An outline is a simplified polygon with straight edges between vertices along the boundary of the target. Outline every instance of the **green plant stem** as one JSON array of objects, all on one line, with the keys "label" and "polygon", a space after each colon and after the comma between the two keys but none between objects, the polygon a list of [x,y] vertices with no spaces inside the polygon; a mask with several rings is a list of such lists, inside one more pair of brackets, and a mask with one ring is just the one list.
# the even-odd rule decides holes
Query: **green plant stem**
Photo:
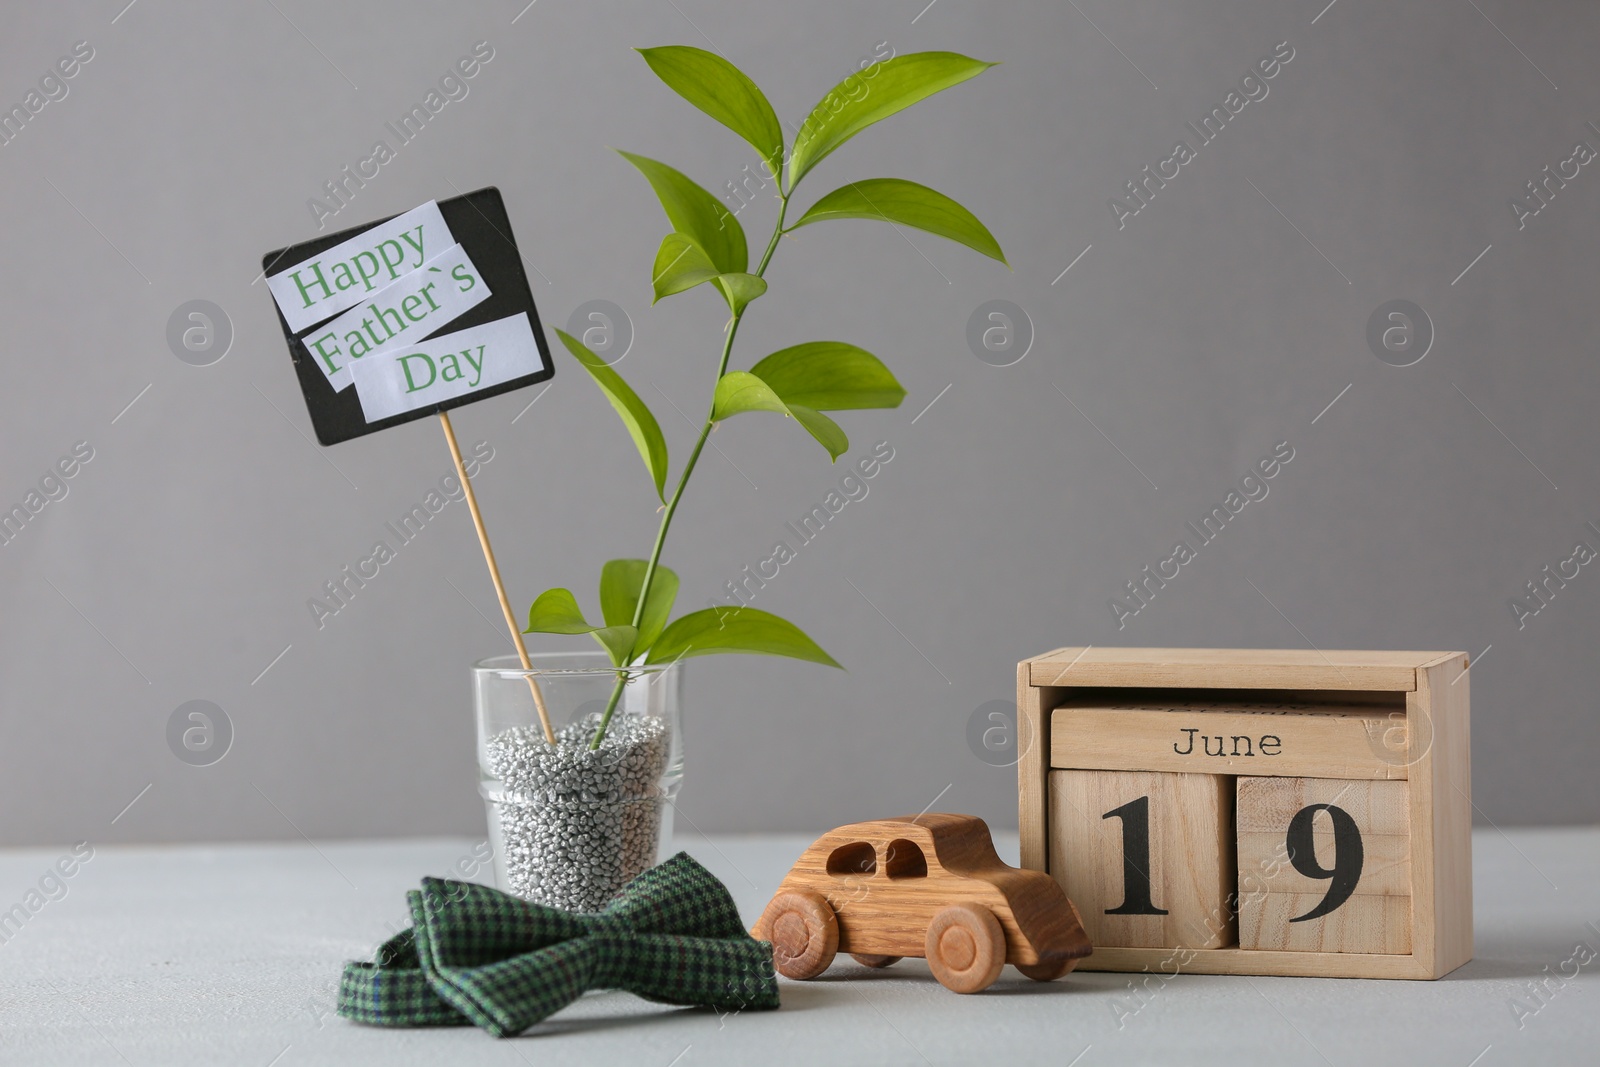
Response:
[{"label": "green plant stem", "polygon": [[[697,440],[690,454],[671,497],[666,503],[641,585],[632,624],[637,629],[641,622],[652,584],[671,523],[691,475],[715,424],[711,416],[714,400]],[[601,745],[628,679],[627,671],[619,670],[617,680],[590,746],[590,750],[597,750]],[[780,193],[780,210],[770,239],[755,274],[763,277],[782,235],[788,199],[793,191],[786,194]],[[734,340],[745,308],[732,316],[722,350],[717,377],[718,382],[726,374]]]}]

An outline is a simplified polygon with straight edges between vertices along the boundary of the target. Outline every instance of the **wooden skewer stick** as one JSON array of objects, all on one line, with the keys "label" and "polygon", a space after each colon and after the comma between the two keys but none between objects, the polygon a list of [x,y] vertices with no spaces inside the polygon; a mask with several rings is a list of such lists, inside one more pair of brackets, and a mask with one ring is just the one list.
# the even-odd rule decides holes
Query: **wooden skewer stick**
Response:
[{"label": "wooden skewer stick", "polygon": [[[524,670],[531,671],[532,667],[522,634],[517,625],[505,590],[469,477],[466,470],[447,410],[440,410],[438,414],[465,496],[508,629]],[[554,747],[556,740],[541,690],[534,675],[529,674],[527,678],[546,740]]]}]

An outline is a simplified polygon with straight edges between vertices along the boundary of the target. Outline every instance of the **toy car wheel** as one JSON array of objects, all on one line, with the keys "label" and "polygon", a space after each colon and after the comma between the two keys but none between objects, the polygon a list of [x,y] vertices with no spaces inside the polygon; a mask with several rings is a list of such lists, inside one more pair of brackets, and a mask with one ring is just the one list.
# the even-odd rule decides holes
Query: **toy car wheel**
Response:
[{"label": "toy car wheel", "polygon": [[935,977],[946,987],[957,993],[974,993],[985,989],[997,979],[1005,963],[1006,947],[1004,932],[997,917],[988,909],[974,903],[960,903],[943,908],[935,914],[926,934],[926,958]]},{"label": "toy car wheel", "polygon": [[1015,964],[1017,970],[1030,979],[1042,982],[1053,981],[1072,971],[1078,962],[1075,957],[1057,960],[1043,960],[1035,964]]},{"label": "toy car wheel", "polygon": [[818,976],[832,964],[838,949],[839,933],[835,912],[822,896],[812,892],[796,890],[778,893],[768,905],[760,924],[773,944],[774,965],[779,974],[792,979],[803,980]]},{"label": "toy car wheel", "polygon": [[903,957],[899,956],[851,953],[851,958],[861,965],[871,968],[884,968],[900,961]]}]

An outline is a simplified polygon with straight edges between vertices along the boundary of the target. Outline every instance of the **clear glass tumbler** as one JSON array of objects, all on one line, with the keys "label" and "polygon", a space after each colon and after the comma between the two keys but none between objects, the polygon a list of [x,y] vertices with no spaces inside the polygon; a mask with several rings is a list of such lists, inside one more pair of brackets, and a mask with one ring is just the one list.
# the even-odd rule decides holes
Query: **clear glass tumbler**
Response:
[{"label": "clear glass tumbler", "polygon": [[[533,655],[531,671],[510,654],[483,660],[473,667],[480,791],[485,800],[497,887],[520,897],[572,911],[599,911],[628,881],[660,861],[672,832],[672,803],[682,782],[683,756],[680,715],[682,664],[613,668],[604,652]],[[618,685],[622,689],[600,747],[592,746],[602,716]],[[557,746],[549,746],[540,723],[538,704],[543,703],[557,736]]]}]

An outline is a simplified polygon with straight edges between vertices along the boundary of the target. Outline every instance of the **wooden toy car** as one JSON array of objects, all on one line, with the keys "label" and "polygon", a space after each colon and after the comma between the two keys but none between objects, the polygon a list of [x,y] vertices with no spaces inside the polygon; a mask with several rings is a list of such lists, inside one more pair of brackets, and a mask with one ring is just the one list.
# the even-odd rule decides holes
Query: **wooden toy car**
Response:
[{"label": "wooden toy car", "polygon": [[1074,906],[1050,874],[1007,866],[997,857],[986,823],[973,816],[936,813],[863,822],[840,827],[818,838],[797,861],[751,932],[755,937],[773,942],[775,968],[791,979],[811,979],[827,969],[840,949],[868,967],[885,967],[904,957],[925,957],[937,980],[956,993],[975,993],[993,984],[1007,961],[1033,980],[1050,981],[1064,975],[1093,950]]}]

